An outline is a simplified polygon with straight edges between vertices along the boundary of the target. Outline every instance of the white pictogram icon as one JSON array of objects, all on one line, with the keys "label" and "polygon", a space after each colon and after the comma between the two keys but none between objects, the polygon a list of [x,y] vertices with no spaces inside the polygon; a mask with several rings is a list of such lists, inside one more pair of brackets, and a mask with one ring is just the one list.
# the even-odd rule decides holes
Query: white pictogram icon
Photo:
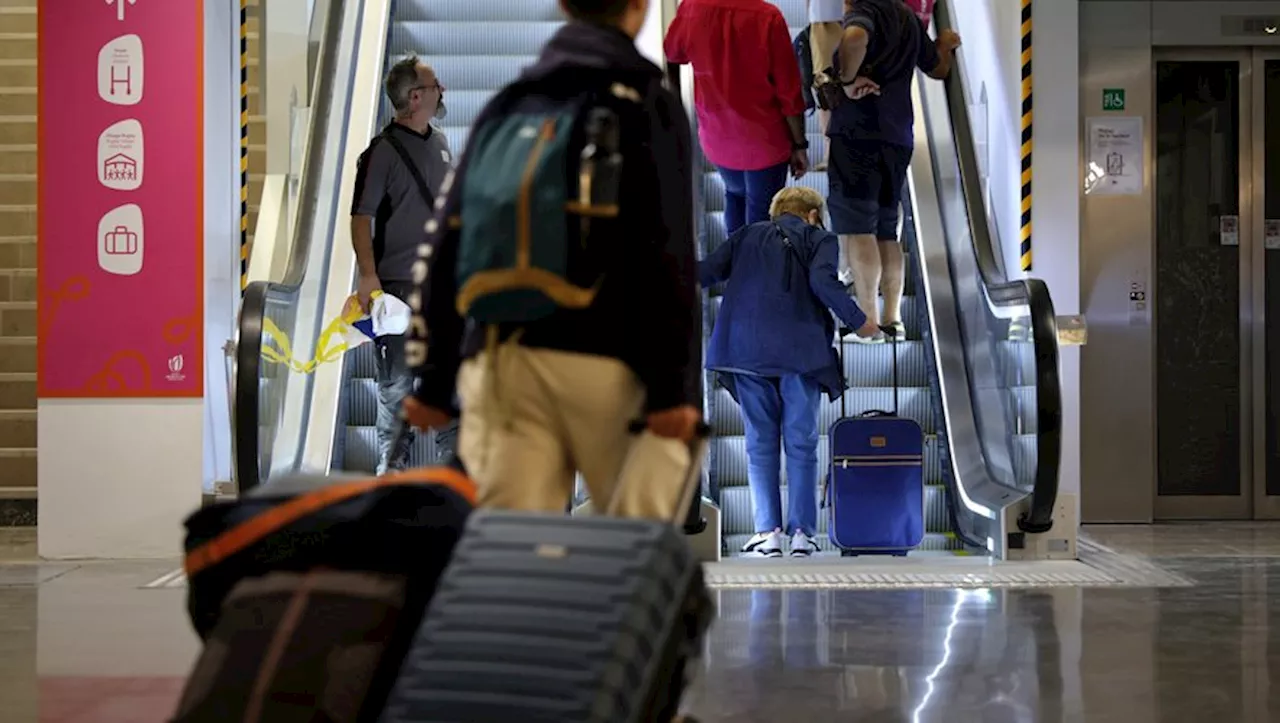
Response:
[{"label": "white pictogram icon", "polygon": [[99,223],[96,242],[98,262],[101,269],[109,273],[119,275],[134,275],[142,270],[145,247],[142,211],[136,204],[128,204],[116,208],[104,215]]},{"label": "white pictogram icon", "polygon": [[136,119],[126,119],[110,126],[99,136],[97,150],[98,174],[100,183],[105,187],[113,190],[130,191],[138,189],[143,183],[145,172],[145,155],[142,124]]},{"label": "white pictogram icon", "polygon": [[144,91],[143,45],[140,37],[134,34],[119,36],[105,44],[101,49],[98,56],[98,90],[100,98],[104,101],[116,105],[135,105],[142,99]]},{"label": "white pictogram icon", "polygon": [[105,0],[105,4],[109,6],[113,4],[117,5],[117,21],[125,21],[125,12],[126,4],[131,6],[136,4],[137,0]]}]

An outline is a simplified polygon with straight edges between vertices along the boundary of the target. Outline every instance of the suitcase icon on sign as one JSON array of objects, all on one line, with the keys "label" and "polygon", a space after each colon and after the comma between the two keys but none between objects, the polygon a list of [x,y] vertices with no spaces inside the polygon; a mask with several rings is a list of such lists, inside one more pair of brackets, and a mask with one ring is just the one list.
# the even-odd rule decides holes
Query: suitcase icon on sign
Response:
[{"label": "suitcase icon on sign", "polygon": [[130,255],[138,253],[138,236],[124,225],[117,225],[105,235],[103,241],[105,253],[111,255]]}]

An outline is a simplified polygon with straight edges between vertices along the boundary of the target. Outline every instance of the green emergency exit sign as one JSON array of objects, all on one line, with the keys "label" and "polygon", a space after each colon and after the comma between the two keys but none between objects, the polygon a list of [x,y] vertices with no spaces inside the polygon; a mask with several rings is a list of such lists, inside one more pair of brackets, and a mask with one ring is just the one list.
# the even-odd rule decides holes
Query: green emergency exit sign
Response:
[{"label": "green emergency exit sign", "polygon": [[1104,89],[1102,100],[1102,109],[1105,111],[1123,111],[1125,108],[1125,89]]}]

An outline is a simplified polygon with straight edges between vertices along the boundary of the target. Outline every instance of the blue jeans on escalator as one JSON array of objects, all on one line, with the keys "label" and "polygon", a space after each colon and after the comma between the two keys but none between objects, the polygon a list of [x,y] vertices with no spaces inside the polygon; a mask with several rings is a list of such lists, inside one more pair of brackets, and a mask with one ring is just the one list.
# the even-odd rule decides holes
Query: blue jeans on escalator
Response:
[{"label": "blue jeans on escalator", "polygon": [[[735,390],[744,420],[750,485],[755,529],[757,533],[780,529],[789,535],[799,530],[810,536],[816,535],[817,519],[818,444],[819,440],[818,419],[823,390],[817,383],[802,375],[771,377],[734,373]],[[780,450],[785,450],[788,487],[788,504],[784,523],[780,489],[782,462]]]}]

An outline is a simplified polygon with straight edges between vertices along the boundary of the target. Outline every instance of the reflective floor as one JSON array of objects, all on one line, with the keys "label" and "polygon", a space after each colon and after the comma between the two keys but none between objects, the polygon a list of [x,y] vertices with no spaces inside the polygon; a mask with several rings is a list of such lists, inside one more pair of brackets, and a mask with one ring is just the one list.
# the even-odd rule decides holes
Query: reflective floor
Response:
[{"label": "reflective floor", "polygon": [[[1091,528],[1090,537],[1116,550],[1148,556],[1198,583],[1189,589],[1073,588],[955,591],[735,590],[720,592],[721,616],[709,640],[705,671],[689,706],[706,723],[895,721],[1089,721],[1229,723],[1280,720],[1280,525],[1210,525]],[[173,563],[36,564],[31,532],[0,531],[0,723],[148,723],[166,720],[197,647],[184,618],[182,589],[139,589],[172,569]]]}]

